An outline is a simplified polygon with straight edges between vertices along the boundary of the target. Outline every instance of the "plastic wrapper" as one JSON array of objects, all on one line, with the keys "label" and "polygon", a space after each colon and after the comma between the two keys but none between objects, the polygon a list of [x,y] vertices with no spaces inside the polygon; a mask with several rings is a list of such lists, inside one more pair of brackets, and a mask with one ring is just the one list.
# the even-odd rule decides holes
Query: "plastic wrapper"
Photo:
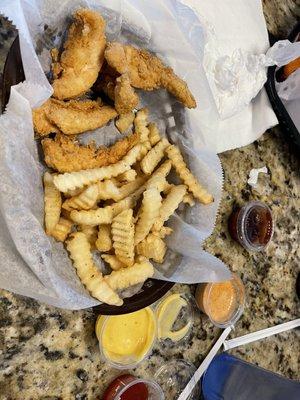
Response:
[{"label": "plastic wrapper", "polygon": [[[187,27],[193,12],[177,2],[143,1],[120,2],[116,1],[59,1],[8,0],[1,3],[0,12],[9,18],[18,27],[26,81],[12,88],[10,100],[5,113],[0,119],[0,146],[1,150],[0,169],[1,184],[0,199],[0,253],[4,261],[0,268],[0,287],[56,306],[72,309],[79,309],[96,305],[98,301],[90,297],[78,278],[64,247],[45,234],[43,226],[43,196],[42,177],[45,167],[39,154],[32,127],[31,108],[38,106],[52,94],[52,88],[45,76],[49,76],[50,68],[49,50],[54,46],[60,46],[73,11],[82,5],[100,11],[107,21],[107,40],[116,39],[144,47],[157,53],[173,68],[177,74],[186,80],[199,103],[198,68],[196,52],[178,20]],[[198,204],[191,210],[182,210],[169,221],[174,228],[166,262],[156,272],[156,278],[177,282],[188,283],[223,280],[229,278],[229,271],[223,262],[202,250],[202,242],[212,233],[221,196],[223,176],[220,162],[216,154],[201,145],[195,113],[186,110],[163,90],[143,94],[141,103],[150,109],[150,120],[157,122],[161,130],[180,146],[192,171],[214,196],[215,202],[208,206]],[[109,126],[80,136],[82,141],[94,140],[99,144],[112,144],[120,135],[111,123]],[[182,7],[188,12],[181,14]]]}]

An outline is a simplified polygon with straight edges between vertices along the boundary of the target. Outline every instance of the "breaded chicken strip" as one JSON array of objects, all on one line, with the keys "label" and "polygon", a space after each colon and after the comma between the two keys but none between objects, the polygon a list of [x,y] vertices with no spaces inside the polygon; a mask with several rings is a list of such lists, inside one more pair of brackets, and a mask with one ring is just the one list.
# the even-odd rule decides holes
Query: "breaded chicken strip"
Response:
[{"label": "breaded chicken strip", "polygon": [[118,72],[121,74],[128,72],[130,79],[131,85],[136,88],[147,90],[152,90],[162,87],[166,89],[188,108],[196,108],[196,102],[186,83],[173,72],[172,68],[165,66],[159,58],[151,54],[145,50],[139,49],[129,45],[123,45],[117,42],[109,43],[105,51],[105,57],[108,64]]},{"label": "breaded chicken strip", "polygon": [[48,116],[52,105],[52,101],[49,99],[40,107],[32,111],[33,123],[35,132],[41,137],[49,135],[51,133],[59,133],[59,131],[58,127],[49,120]]},{"label": "breaded chicken strip", "polygon": [[133,88],[130,83],[130,79],[128,74],[124,72],[120,77],[116,79],[115,94],[114,92],[115,102],[115,107],[118,113],[118,114],[122,115],[127,114],[137,107],[139,100],[138,96],[135,92]]},{"label": "breaded chicken strip", "polygon": [[117,116],[116,110],[112,106],[104,105],[98,101],[87,100],[81,101],[71,100],[67,102],[52,99],[52,105],[48,117],[50,121],[58,127],[60,131],[68,135],[72,135],[82,133],[89,130],[93,130],[106,125],[109,121]]},{"label": "breaded chicken strip", "polygon": [[65,43],[64,48],[59,61],[54,63],[53,67],[55,78],[53,82],[54,97],[61,100],[74,98],[82,95],[93,85],[96,80],[103,63],[106,43],[105,30],[105,22],[101,15],[95,11],[88,9],[79,9],[74,15],[74,21],[69,28],[68,37]]},{"label": "breaded chicken strip", "polygon": [[81,101],[73,100],[66,102],[54,99],[48,99],[41,107],[33,111],[33,115],[34,127],[36,131],[40,136],[44,136],[52,132],[62,132],[69,135],[79,134],[89,130],[93,130],[103,126],[112,119],[117,116],[117,112],[113,107],[105,105],[98,101],[86,100]]},{"label": "breaded chicken strip", "polygon": [[60,134],[56,135],[55,139],[46,138],[42,142],[45,157],[45,161],[48,166],[61,173],[70,172],[88,169],[96,168],[116,163],[126,155],[130,149],[134,147],[139,142],[139,134],[135,133],[120,140],[110,147],[104,147],[96,148],[93,143],[86,146],[78,144],[74,138],[68,137]]}]

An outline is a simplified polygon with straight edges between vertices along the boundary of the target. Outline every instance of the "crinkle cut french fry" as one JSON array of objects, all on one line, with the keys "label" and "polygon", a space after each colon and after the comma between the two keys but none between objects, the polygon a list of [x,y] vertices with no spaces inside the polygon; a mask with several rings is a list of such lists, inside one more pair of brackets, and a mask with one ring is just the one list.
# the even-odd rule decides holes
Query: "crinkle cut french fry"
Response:
[{"label": "crinkle cut french fry", "polygon": [[134,112],[129,112],[129,113],[121,115],[118,118],[115,122],[115,124],[120,133],[123,133],[127,131],[133,123],[135,116]]},{"label": "crinkle cut french fry", "polygon": [[149,138],[149,132],[147,118],[148,120],[148,110],[145,108],[138,110],[135,116],[134,123],[135,130],[139,135],[141,144],[142,143],[148,143],[148,141],[150,145]]},{"label": "crinkle cut french fry", "polygon": [[151,123],[148,125],[149,133],[149,138],[151,146],[155,146],[160,140],[161,139],[159,131],[157,126],[155,123]]},{"label": "crinkle cut french fry", "polygon": [[186,193],[183,198],[183,203],[188,204],[192,207],[195,205],[195,201],[191,193]]},{"label": "crinkle cut french fry", "polygon": [[118,269],[126,268],[126,265],[121,262],[115,255],[106,254],[102,254],[101,257],[105,262],[109,264],[110,268],[115,271],[120,270]]},{"label": "crinkle cut french fry", "polygon": [[148,186],[151,185],[151,182],[159,177],[166,178],[166,177],[170,172],[172,166],[172,162],[169,160],[167,160],[160,166],[155,170],[147,182]]},{"label": "crinkle cut french fry", "polygon": [[114,216],[118,215],[118,214],[126,209],[134,207],[136,202],[138,198],[142,191],[138,189],[136,192],[120,201],[108,206],[102,208],[98,208],[94,210],[84,210],[80,211],[74,210],[70,212],[70,217],[74,222],[78,224],[89,225],[93,225],[110,224]]},{"label": "crinkle cut french fry", "polygon": [[84,225],[79,225],[78,227],[78,231],[83,232],[86,236],[90,244],[92,249],[95,249],[95,243],[97,239],[98,231],[96,226]]},{"label": "crinkle cut french fry", "polygon": [[147,237],[136,246],[137,254],[141,255],[158,263],[163,263],[165,254],[166,252],[166,245],[162,239],[160,237],[153,234],[149,234]]},{"label": "crinkle cut french fry", "polygon": [[94,210],[85,210],[79,211],[75,210],[71,211],[70,216],[70,217],[75,223],[83,225],[93,225],[108,224],[112,222],[113,214],[113,210],[111,206],[107,206],[102,208],[98,208]]},{"label": "crinkle cut french fry", "polygon": [[97,183],[98,189],[98,194],[97,201],[110,199],[117,200],[119,196],[119,189],[116,182],[112,179],[108,180],[101,181]]},{"label": "crinkle cut french fry", "polygon": [[68,173],[56,175],[54,178],[54,184],[61,192],[65,192],[71,190],[95,183],[100,180],[109,179],[117,176],[130,169],[131,165],[135,163],[141,152],[142,148],[142,144],[137,144],[131,149],[123,159],[116,163],[111,165],[99,168]]},{"label": "crinkle cut french fry", "polygon": [[70,198],[78,195],[85,189],[83,188],[77,188],[73,190],[70,190],[64,193],[64,196],[68,198]]},{"label": "crinkle cut french fry", "polygon": [[209,204],[213,202],[213,196],[204,188],[203,188],[192,173],[187,167],[186,163],[185,163],[180,151],[179,148],[174,145],[170,145],[166,150],[166,152],[180,178],[183,182],[188,188],[188,190],[192,193],[194,197],[204,204]]},{"label": "crinkle cut french fry", "polygon": [[152,277],[154,273],[154,269],[152,265],[149,261],[145,259],[139,263],[135,263],[132,267],[124,268],[117,271],[113,271],[110,275],[106,275],[104,279],[113,290],[122,290],[139,283],[145,282],[148,278]]},{"label": "crinkle cut french fry", "polygon": [[70,233],[72,229],[73,223],[70,221],[64,218],[60,218],[54,229],[52,230],[51,235],[54,239],[58,241],[63,242],[65,241],[67,237]]},{"label": "crinkle cut french fry", "polygon": [[133,209],[127,209],[117,215],[113,220],[111,227],[113,246],[115,250],[115,254],[120,261],[128,267],[132,266],[134,262],[134,232]]},{"label": "crinkle cut french fry", "polygon": [[131,182],[135,180],[137,175],[137,172],[133,169],[128,169],[130,170],[126,171],[122,174],[117,177],[117,179],[121,182]]},{"label": "crinkle cut french fry", "polygon": [[112,305],[117,305],[119,306],[123,304],[122,300],[109,285],[102,275],[100,271],[93,262],[90,244],[85,234],[81,232],[77,232],[72,234],[67,243],[67,249],[69,252],[78,276],[79,278],[91,295],[100,301]]},{"label": "crinkle cut french fry", "polygon": [[172,234],[173,230],[172,228],[163,226],[159,231],[153,231],[152,234],[162,239],[163,239],[167,236],[171,234]]},{"label": "crinkle cut french fry", "polygon": [[164,224],[175,211],[178,207],[179,205],[182,201],[185,194],[186,194],[187,188],[185,185],[174,185],[171,189],[167,196],[163,201],[159,211],[159,216],[155,222],[152,229],[155,231],[160,231]]},{"label": "crinkle cut french fry", "polygon": [[112,227],[108,224],[104,224],[99,226],[98,235],[96,242],[96,247],[99,251],[106,252],[111,250],[112,248],[111,228]]},{"label": "crinkle cut french fry", "polygon": [[142,146],[142,148],[137,160],[140,161],[147,153],[151,148],[151,144],[149,138],[149,130],[147,125],[148,111],[148,110],[144,108],[140,110],[136,113],[136,115],[134,121],[135,132],[139,134],[140,140],[140,142]]},{"label": "crinkle cut french fry", "polygon": [[155,188],[150,188],[145,191],[143,197],[138,220],[136,225],[135,236],[135,245],[141,242],[147,236],[151,229],[155,221],[159,215],[159,211],[161,204],[161,199],[160,192]]},{"label": "crinkle cut french fry", "polygon": [[146,155],[141,161],[140,165],[142,170],[145,174],[150,175],[161,160],[163,158],[165,149],[168,147],[169,143],[167,139],[164,138],[154,146]]},{"label": "crinkle cut french fry", "polygon": [[67,210],[71,210],[75,209],[80,210],[88,210],[92,208],[97,204],[98,196],[98,186],[97,184],[93,184],[85,189],[85,190],[78,195],[69,199],[68,199],[63,203],[62,207]]},{"label": "crinkle cut french fry", "polygon": [[53,176],[48,172],[46,172],[43,179],[44,183],[44,201],[45,223],[46,232],[49,236],[55,228],[59,221],[60,217],[62,201],[60,192],[58,190],[55,186],[53,182]]},{"label": "crinkle cut french fry", "polygon": [[146,177],[137,177],[135,180],[124,185],[119,188],[119,195],[117,199],[117,200],[121,200],[130,195],[138,189],[145,183],[146,179]]}]

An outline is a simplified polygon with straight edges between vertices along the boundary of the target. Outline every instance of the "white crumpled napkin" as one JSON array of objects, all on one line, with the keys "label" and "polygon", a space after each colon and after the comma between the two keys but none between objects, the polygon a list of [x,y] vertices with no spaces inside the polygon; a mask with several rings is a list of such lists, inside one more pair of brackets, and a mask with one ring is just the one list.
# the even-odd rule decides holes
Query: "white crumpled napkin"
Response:
[{"label": "white crumpled napkin", "polygon": [[[221,87],[217,87],[214,78],[227,78],[226,88],[232,88],[236,83],[234,79],[234,73],[241,70],[247,72],[246,61],[253,64],[253,69],[261,60],[260,55],[265,54],[269,47],[268,35],[262,9],[261,0],[212,0],[207,1],[187,0],[181,0],[186,4],[193,8],[201,21],[204,30],[203,34],[206,43],[203,50],[204,56],[203,70],[199,76],[202,81],[205,74],[207,81],[202,84],[202,95],[203,101],[199,103],[197,111],[204,143],[216,151],[221,152],[246,145],[257,139],[269,128],[277,124],[277,120],[264,89],[259,92],[255,98],[251,101],[263,84],[265,79],[265,73],[261,70],[256,75],[257,79],[252,80],[252,87],[249,81],[248,72],[240,81],[240,91],[236,92],[236,86],[232,96],[225,96]],[[216,75],[214,77],[211,69],[217,67]],[[221,61],[224,68],[220,69]],[[255,60],[254,56],[259,56]]]}]

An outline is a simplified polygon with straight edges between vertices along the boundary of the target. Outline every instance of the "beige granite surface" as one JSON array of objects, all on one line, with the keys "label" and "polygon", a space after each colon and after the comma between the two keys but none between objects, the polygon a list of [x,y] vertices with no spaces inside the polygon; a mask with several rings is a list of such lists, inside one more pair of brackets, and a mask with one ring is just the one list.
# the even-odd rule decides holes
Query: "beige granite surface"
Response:
[{"label": "beige granite surface", "polygon": [[[224,169],[225,177],[224,194],[214,233],[207,241],[206,249],[221,259],[244,280],[247,296],[247,307],[231,337],[237,336],[299,317],[299,300],[296,296],[295,285],[300,263],[300,192],[299,161],[292,153],[281,130],[277,127],[262,135],[260,140],[246,147],[224,153],[220,156]],[[95,315],[93,310],[75,311],[66,311],[47,306],[0,289],[0,400],[73,399],[79,400],[100,398],[104,388],[118,372],[101,361],[96,338],[94,332]],[[275,221],[274,239],[265,253],[250,254],[230,239],[227,228],[228,217],[234,205],[240,205],[252,199],[262,200],[271,207]],[[300,351],[300,332],[292,331],[230,351],[235,355],[260,366],[294,379],[300,379],[299,355]],[[156,345],[151,357],[137,368],[134,374],[151,378],[160,366],[175,358],[188,360],[198,366],[220,333],[202,314],[196,313],[192,335],[188,341],[178,346],[168,347]],[[269,30],[274,34],[285,35],[295,20],[298,12],[297,1],[264,0],[264,8]],[[15,34],[4,21],[0,18],[0,65]],[[269,173],[260,177],[258,190],[252,190],[247,184],[247,176],[250,170],[266,165]],[[176,285],[172,291],[193,292],[194,288],[184,285]]]}]

